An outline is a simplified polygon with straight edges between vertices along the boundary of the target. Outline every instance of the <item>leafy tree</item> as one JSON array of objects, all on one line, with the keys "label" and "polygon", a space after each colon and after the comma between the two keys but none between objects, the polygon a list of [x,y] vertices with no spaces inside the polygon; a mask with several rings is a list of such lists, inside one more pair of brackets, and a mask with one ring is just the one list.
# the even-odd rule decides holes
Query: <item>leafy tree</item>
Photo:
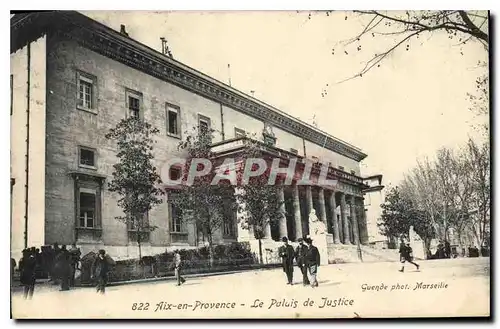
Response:
[{"label": "leafy tree", "polygon": [[110,130],[105,137],[110,140],[116,141],[118,149],[117,157],[119,161],[113,165],[113,178],[109,185],[109,190],[119,195],[118,205],[122,208],[124,215],[115,218],[126,223],[127,228],[134,231],[139,250],[139,258],[142,259],[141,246],[142,239],[157,227],[149,224],[148,213],[154,206],[162,203],[164,191],[158,187],[162,182],[156,168],[152,162],[154,157],[152,151],[155,142],[153,138],[159,131],[148,123],[142,121],[134,117],[130,117],[119,122],[116,127]]},{"label": "leafy tree", "polygon": [[[215,158],[211,148],[213,130],[199,131],[195,127],[192,133],[187,133],[186,139],[180,142],[179,147],[187,152],[186,162],[183,172],[183,180],[185,183],[177,192],[172,195],[172,203],[181,209],[187,209],[185,219],[194,223],[198,232],[207,238],[210,262],[210,266],[213,266],[214,258],[214,234],[221,229],[224,219],[224,209],[228,204],[228,200],[234,200],[234,188],[227,182],[221,181],[220,183],[212,185],[212,181],[216,173],[214,169],[220,164]],[[207,161],[206,165],[210,167],[207,174],[195,178],[192,182],[186,183],[188,178],[191,166],[198,171],[203,171],[205,167],[204,163],[199,163],[197,159],[203,159]],[[236,207],[232,201],[230,207]]]},{"label": "leafy tree", "polygon": [[406,200],[402,198],[400,191],[397,186],[388,191],[385,197],[385,202],[381,205],[382,213],[378,226],[381,234],[389,238],[394,237],[399,237],[408,238],[411,222],[409,218],[411,206]]},{"label": "leafy tree", "polygon": [[388,237],[400,237],[408,239],[411,225],[415,231],[423,240],[426,253],[430,255],[430,242],[435,236],[435,230],[430,220],[430,216],[424,211],[417,208],[413,200],[398,187],[393,187],[386,195],[385,202],[381,205],[382,209],[382,215],[378,224],[381,234]]},{"label": "leafy tree", "polygon": [[[260,175],[250,178],[247,183],[242,181],[243,170],[238,172],[238,179],[240,186],[237,196],[240,205],[238,211],[241,215],[242,220],[239,224],[245,229],[249,229],[253,233],[259,244],[259,261],[263,264],[262,240],[265,236],[266,230],[270,229],[271,225],[278,222],[284,215],[283,210],[284,200],[280,200],[279,193],[281,193],[280,188],[278,184],[268,184],[270,173],[270,166],[268,165],[265,171]],[[259,143],[255,139],[244,139],[245,149],[240,159],[243,163],[248,159],[253,158],[264,159]],[[257,172],[259,166],[255,163],[251,169]]]}]

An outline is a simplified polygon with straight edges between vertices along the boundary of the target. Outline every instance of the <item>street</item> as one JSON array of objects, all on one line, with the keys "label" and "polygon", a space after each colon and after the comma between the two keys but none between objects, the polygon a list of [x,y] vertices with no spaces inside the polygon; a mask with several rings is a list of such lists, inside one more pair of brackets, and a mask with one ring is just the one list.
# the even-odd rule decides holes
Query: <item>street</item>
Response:
[{"label": "street", "polygon": [[347,264],[320,266],[318,274],[319,288],[303,287],[299,268],[294,269],[294,286],[286,285],[285,275],[281,269],[263,270],[207,277],[187,278],[187,282],[178,288],[173,280],[123,285],[108,287],[105,295],[97,295],[94,288],[78,288],[61,293],[56,286],[46,286],[36,290],[32,300],[24,300],[20,291],[13,292],[12,305],[14,318],[281,318],[288,317],[303,318],[404,317],[486,316],[490,314],[490,258],[466,258],[457,259],[420,261],[421,269],[418,273],[413,265],[406,264],[404,273],[399,273],[400,263],[379,263]]}]

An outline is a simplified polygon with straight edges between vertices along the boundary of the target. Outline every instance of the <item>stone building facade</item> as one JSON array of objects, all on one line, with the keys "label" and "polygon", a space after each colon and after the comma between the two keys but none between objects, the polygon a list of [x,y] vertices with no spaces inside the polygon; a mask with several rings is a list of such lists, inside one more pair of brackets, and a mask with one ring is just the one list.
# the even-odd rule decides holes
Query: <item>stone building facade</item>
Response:
[{"label": "stone building facade", "polygon": [[382,213],[382,209],[381,205],[385,202],[384,191],[384,186],[382,183],[383,176],[382,174],[368,176],[363,178],[364,182],[368,187],[363,190],[366,221],[368,234],[368,240],[369,244],[382,248],[387,248],[389,244],[389,239],[381,234],[378,226]]},{"label": "stone building facade", "polygon": [[[368,243],[362,191],[366,186],[360,176],[360,161],[367,157],[361,150],[295,118],[140,43],[124,32],[120,33],[77,12],[35,12],[11,17],[11,126],[12,130],[11,155],[12,253],[17,255],[24,246],[77,243],[84,252],[103,247],[115,258],[128,258],[137,256],[137,247],[125,224],[113,219],[122,214],[117,204],[117,196],[109,192],[107,186],[117,159],[115,147],[104,135],[122,119],[133,114],[160,129],[154,162],[159,169],[168,158],[183,156],[177,147],[187,131],[202,125],[215,129],[214,148],[228,147],[249,134],[266,141],[274,153],[285,158],[296,157],[330,165],[329,176],[340,182],[333,190],[317,186],[292,186],[283,190],[287,216],[277,228],[270,228],[268,240],[272,242],[285,235],[293,240],[307,233],[307,215],[313,207],[321,219],[327,222],[332,244]],[[163,204],[153,209],[148,215],[150,222],[158,228],[151,233],[143,247],[143,255],[163,252],[166,248],[197,247],[200,243],[196,228],[182,219],[182,209],[177,209],[169,202],[167,193]],[[219,229],[217,239],[220,243],[253,239],[250,233],[241,231],[235,214],[232,221]]]}]

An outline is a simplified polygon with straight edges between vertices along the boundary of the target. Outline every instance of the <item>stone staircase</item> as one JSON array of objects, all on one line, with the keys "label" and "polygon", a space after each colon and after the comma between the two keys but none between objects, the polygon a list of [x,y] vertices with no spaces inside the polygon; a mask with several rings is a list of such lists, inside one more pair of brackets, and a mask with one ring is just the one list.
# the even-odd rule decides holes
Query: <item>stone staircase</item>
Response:
[{"label": "stone staircase", "polygon": [[[349,263],[354,263],[361,262],[358,255],[358,249],[357,245],[349,245],[328,243],[328,261],[330,264]],[[365,245],[361,245],[362,255],[363,262],[367,263],[380,262],[399,262],[400,258],[398,249],[381,249]],[[263,260],[264,264],[276,264],[281,262],[281,259],[278,254],[278,249],[282,242],[262,239]],[[251,249],[258,256],[258,241],[255,240],[250,241]],[[297,243],[293,242],[292,241],[290,244],[296,249]]]},{"label": "stone staircase", "polygon": [[[361,262],[358,251],[358,245],[330,244],[328,244],[329,263],[332,264]],[[372,246],[361,245],[362,259],[363,262],[396,262],[400,261],[398,249],[382,249],[371,247]]]}]

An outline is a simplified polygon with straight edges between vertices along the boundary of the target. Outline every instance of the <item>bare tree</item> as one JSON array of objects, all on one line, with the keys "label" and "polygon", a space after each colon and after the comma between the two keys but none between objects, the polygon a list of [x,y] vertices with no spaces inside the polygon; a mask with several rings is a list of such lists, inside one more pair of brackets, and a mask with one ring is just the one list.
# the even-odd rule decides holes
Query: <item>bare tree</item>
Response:
[{"label": "bare tree", "polygon": [[[391,38],[395,41],[382,52],[373,54],[360,70],[346,81],[357,77],[361,77],[372,69],[379,66],[386,59],[399,48],[405,48],[406,51],[410,50],[410,40],[419,39],[425,35],[432,36],[434,32],[441,31],[448,34],[450,40],[456,39],[459,46],[474,41],[481,43],[487,52],[489,48],[489,37],[488,30],[489,14],[485,11],[446,10],[434,11],[408,11],[402,12],[369,10],[371,11],[362,11],[354,11],[354,15],[366,17],[368,22],[359,33],[347,40],[342,41],[332,49],[332,54],[335,54],[335,47],[340,46],[344,49],[343,53],[348,55],[352,50],[361,51],[363,40],[367,37],[373,38],[380,37]],[[346,14],[345,20],[349,19]]]},{"label": "bare tree", "polygon": [[472,199],[473,211],[475,215],[471,216],[473,231],[479,247],[483,246],[485,243],[489,243],[490,219],[491,185],[490,187],[490,148],[487,142],[482,145],[479,145],[470,138],[467,145],[467,153],[466,153],[468,164],[471,168]]}]

